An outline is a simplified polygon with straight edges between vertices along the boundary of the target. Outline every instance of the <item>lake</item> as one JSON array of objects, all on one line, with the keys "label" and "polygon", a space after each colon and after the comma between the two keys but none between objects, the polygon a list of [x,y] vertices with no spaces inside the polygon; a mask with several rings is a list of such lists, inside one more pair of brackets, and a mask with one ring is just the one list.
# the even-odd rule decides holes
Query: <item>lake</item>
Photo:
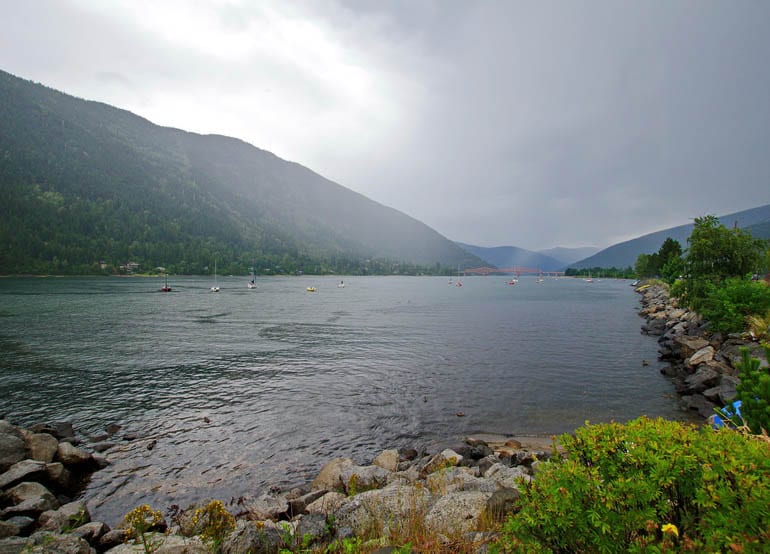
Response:
[{"label": "lake", "polygon": [[533,276],[508,287],[505,277],[464,277],[463,287],[449,286],[444,277],[343,277],[346,287],[338,289],[339,277],[259,277],[259,289],[247,290],[247,277],[219,277],[220,294],[208,292],[213,280],[202,277],[172,277],[170,294],[160,292],[161,278],[0,278],[0,412],[16,424],[68,419],[84,435],[100,434],[107,423],[117,423],[140,438],[106,452],[113,464],[95,475],[85,494],[94,517],[112,524],[136,504],[148,502],[161,509],[205,499],[256,495],[272,486],[288,487],[310,481],[325,461],[344,455],[366,464],[384,448],[404,446],[432,449],[463,436],[482,432],[534,435],[568,432],[586,422],[624,421],[642,415],[683,419],[671,383],[659,374],[656,339],[639,333],[638,298],[626,280],[547,279],[539,285]]}]

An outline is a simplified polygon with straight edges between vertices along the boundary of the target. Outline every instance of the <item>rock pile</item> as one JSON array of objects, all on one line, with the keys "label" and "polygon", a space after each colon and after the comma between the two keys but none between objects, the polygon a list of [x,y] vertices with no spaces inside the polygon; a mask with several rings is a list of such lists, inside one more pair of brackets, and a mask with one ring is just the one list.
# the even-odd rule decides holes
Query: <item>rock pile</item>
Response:
[{"label": "rock pile", "polygon": [[[327,463],[310,485],[285,492],[238,499],[231,504],[231,511],[239,510],[234,529],[229,529],[217,545],[224,554],[256,553],[277,553],[282,548],[299,550],[374,533],[383,538],[418,524],[437,539],[449,541],[461,534],[482,551],[493,536],[479,531],[489,521],[500,521],[516,509],[520,483],[531,480],[541,460],[548,459],[552,453],[538,442],[535,448],[510,440],[496,451],[481,439],[469,439],[433,455],[420,455],[413,449],[385,450],[368,465],[359,465],[350,458],[338,458]],[[93,464],[93,455],[50,436],[45,439],[50,446],[43,460],[32,458],[31,433],[2,422],[0,436],[4,445],[13,443],[17,449],[11,457],[9,447],[0,449],[7,458],[0,480],[3,484],[3,508],[0,525],[0,553],[33,552],[57,552],[79,554],[102,552],[117,554],[144,552],[144,547],[136,541],[125,542],[126,530],[111,530],[103,523],[91,522],[85,503],[57,497],[63,490],[50,475],[59,476],[63,469],[72,473],[83,464]],[[174,514],[169,528],[164,522],[150,540],[157,554],[210,553],[212,545],[201,536],[200,510],[192,508]]]},{"label": "rock pile", "polygon": [[642,294],[640,315],[647,320],[642,326],[642,333],[659,337],[659,358],[669,363],[661,372],[672,378],[683,403],[689,409],[696,411],[705,418],[714,414],[714,409],[728,404],[734,400],[739,379],[738,363],[741,359],[739,350],[743,347],[749,348],[753,357],[760,359],[765,367],[769,364],[760,345],[737,334],[725,335],[710,332],[709,324],[696,313],[678,306],[676,299],[671,298],[666,287],[656,284],[639,287],[636,291]]}]

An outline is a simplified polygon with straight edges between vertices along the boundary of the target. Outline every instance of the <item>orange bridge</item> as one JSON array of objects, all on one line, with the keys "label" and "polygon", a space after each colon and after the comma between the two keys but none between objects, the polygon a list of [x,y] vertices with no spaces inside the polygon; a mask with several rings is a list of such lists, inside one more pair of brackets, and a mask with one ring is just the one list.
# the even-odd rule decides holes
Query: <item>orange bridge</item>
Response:
[{"label": "orange bridge", "polygon": [[513,266],[515,267],[501,268],[484,267],[476,268],[471,268],[463,270],[463,275],[485,275],[496,274],[500,275],[504,274],[525,275],[540,275],[555,276],[564,275],[564,271],[546,271],[536,268]]}]

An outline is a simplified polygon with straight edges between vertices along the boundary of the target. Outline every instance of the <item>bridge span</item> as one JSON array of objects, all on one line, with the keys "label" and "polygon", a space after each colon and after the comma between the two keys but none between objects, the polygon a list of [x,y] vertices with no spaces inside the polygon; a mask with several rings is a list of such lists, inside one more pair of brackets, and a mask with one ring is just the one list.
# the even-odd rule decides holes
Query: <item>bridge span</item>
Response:
[{"label": "bridge span", "polygon": [[463,270],[463,275],[500,275],[513,274],[517,276],[524,275],[535,275],[558,276],[564,275],[564,271],[546,271],[538,268],[534,268],[518,266],[512,266],[514,267],[502,268],[483,267],[477,268],[470,268]]}]

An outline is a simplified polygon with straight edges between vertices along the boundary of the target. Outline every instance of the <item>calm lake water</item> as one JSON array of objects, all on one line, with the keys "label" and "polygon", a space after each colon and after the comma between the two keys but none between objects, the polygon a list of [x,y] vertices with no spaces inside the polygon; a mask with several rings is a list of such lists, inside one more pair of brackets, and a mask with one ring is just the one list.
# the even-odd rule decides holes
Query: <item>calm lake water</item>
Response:
[{"label": "calm lake water", "polygon": [[637,296],[626,281],[603,280],[589,284],[575,278],[547,279],[542,285],[529,277],[510,287],[502,277],[465,277],[461,289],[438,277],[348,277],[339,289],[337,277],[260,278],[258,290],[247,290],[245,277],[220,277],[221,294],[209,293],[210,278],[173,277],[171,293],[160,293],[161,278],[78,278],[0,279],[0,412],[17,424],[69,419],[85,435],[101,433],[105,424],[116,422],[141,439],[122,443],[107,453],[114,465],[97,473],[86,493],[94,517],[113,523],[136,504],[148,502],[161,509],[205,499],[256,495],[273,485],[284,487],[308,482],[329,458],[348,455],[365,464],[384,448],[403,446],[432,447],[473,433],[549,434],[569,431],[586,422],[624,421],[644,414],[681,419],[671,384],[659,374],[655,338],[641,335]]}]

